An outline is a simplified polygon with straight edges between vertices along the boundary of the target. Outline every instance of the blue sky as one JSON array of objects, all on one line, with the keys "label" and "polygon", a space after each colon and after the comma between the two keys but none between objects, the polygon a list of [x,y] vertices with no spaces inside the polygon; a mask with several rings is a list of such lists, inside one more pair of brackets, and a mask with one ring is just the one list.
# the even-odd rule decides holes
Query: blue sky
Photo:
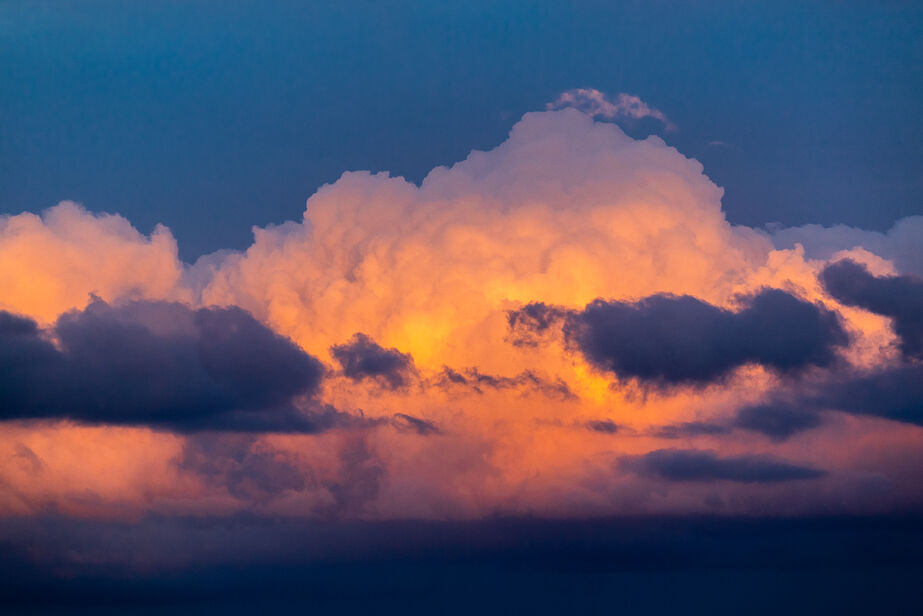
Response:
[{"label": "blue sky", "polygon": [[744,11],[739,3],[577,2],[123,2],[91,0],[87,2],[0,2],[0,213],[39,211],[67,198],[95,211],[120,212],[146,233],[159,221],[171,227],[187,260],[220,248],[243,248],[251,242],[250,226],[301,218],[307,196],[348,169],[388,170],[418,182],[432,166],[460,161],[471,150],[495,147],[524,112],[540,109],[562,91],[579,86],[635,94],[666,113],[680,129],[663,137],[686,155],[702,161],[707,175],[726,190],[724,204],[730,220],[747,225],[841,223],[883,231],[901,217],[923,213],[923,113],[923,36],[923,10],[911,3],[748,3]]}]

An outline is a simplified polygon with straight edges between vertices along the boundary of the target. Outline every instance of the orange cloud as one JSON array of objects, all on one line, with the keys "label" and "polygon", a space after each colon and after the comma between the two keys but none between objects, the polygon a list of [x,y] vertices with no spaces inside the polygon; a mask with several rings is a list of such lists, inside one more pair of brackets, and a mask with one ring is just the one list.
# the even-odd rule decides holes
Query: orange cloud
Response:
[{"label": "orange cloud", "polygon": [[[915,456],[923,437],[920,427],[823,409],[823,421],[782,441],[734,424],[738,409],[817,382],[842,366],[869,373],[900,361],[889,319],[836,302],[817,281],[826,260],[806,257],[803,245],[776,247],[764,232],[728,224],[721,207],[722,190],[704,175],[702,166],[654,137],[639,140],[573,109],[527,114],[499,147],[432,171],[419,186],[385,174],[347,173],[309,198],[303,220],[257,230],[248,250],[211,255],[188,267],[178,260],[175,241],[162,226],[145,238],[119,216],[97,216],[66,202],[38,217],[27,213],[0,221],[0,308],[51,323],[60,313],[87,305],[91,292],[116,305],[127,299],[168,299],[198,306],[239,306],[329,366],[316,401],[373,421],[310,435],[177,435],[145,429],[33,424],[0,424],[2,513],[29,513],[53,506],[70,512],[106,515],[118,509],[215,513],[242,509],[307,516],[466,518],[502,512],[554,515],[698,511],[787,513],[836,507],[850,494],[852,509],[922,504],[913,477],[881,443]],[[576,312],[597,298],[631,302],[656,294],[686,295],[730,311],[767,286],[836,313],[851,341],[831,359],[789,374],[755,363],[734,365],[713,381],[657,388],[590,363],[557,326],[547,328],[533,344],[514,344],[508,314],[534,301]],[[705,464],[720,471],[706,482],[678,482],[639,472],[624,462],[664,449],[711,451]],[[793,473],[804,483],[759,481],[769,475],[736,469],[735,463],[772,469],[776,459],[817,472]],[[856,249],[848,253],[879,275],[893,270],[884,255]],[[712,431],[669,435],[664,426],[717,425]],[[874,444],[861,435],[868,428],[877,434]],[[658,461],[687,458],[662,454]],[[809,228],[788,235],[803,239]]]}]

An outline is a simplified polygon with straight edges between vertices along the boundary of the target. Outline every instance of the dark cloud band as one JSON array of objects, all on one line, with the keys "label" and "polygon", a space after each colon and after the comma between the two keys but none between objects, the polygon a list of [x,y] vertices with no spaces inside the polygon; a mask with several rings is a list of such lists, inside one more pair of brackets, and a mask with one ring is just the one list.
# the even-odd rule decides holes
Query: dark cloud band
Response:
[{"label": "dark cloud band", "polygon": [[626,456],[619,459],[621,467],[639,474],[653,476],[670,481],[683,482],[720,480],[747,483],[768,483],[818,478],[823,476],[825,472],[812,468],[794,464],[768,456],[756,455],[747,455],[720,457],[714,452],[705,450],[661,449],[637,456]]},{"label": "dark cloud band", "polygon": [[134,302],[114,307],[96,299],[84,310],[63,314],[50,332],[57,344],[45,337],[32,320],[0,312],[0,419],[67,418],[78,422],[157,426],[179,431],[207,430],[317,432],[337,424],[345,418],[332,408],[309,402],[313,412],[296,409],[295,400],[315,394],[323,375],[323,365],[287,339],[273,333],[240,308],[210,308],[194,310],[180,304],[163,302]]},{"label": "dark cloud band", "polygon": [[741,365],[755,363],[785,374],[811,365],[826,366],[834,361],[836,347],[848,341],[836,314],[778,289],[766,289],[746,300],[742,310],[734,312],[712,305],[690,296],[654,295],[635,302],[595,300],[580,311],[571,311],[562,316],[562,309],[539,304],[531,304],[508,315],[515,341],[530,341],[561,320],[566,340],[598,368],[618,375],[660,385],[703,384],[719,379]]}]

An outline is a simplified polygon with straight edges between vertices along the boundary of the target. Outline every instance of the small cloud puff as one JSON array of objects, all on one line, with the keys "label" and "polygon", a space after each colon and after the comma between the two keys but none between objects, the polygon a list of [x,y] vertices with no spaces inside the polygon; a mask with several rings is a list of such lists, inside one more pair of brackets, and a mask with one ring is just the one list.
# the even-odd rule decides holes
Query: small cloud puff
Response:
[{"label": "small cloud puff", "polygon": [[557,110],[565,108],[574,108],[594,118],[601,118],[609,120],[639,120],[645,118],[651,118],[661,123],[667,131],[674,131],[678,128],[663,112],[647,104],[638,96],[619,92],[614,101],[609,99],[603,92],[590,88],[578,88],[562,92],[556,100],[546,105],[547,110]]}]

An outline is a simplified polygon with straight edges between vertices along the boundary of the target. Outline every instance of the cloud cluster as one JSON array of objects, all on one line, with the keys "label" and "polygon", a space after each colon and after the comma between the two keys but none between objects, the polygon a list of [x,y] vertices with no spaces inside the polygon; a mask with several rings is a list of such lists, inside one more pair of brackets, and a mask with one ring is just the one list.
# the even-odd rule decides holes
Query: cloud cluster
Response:
[{"label": "cloud cluster", "polygon": [[663,114],[630,98],[608,101],[587,90],[562,98],[559,110],[526,114],[498,147],[433,171],[418,185],[385,174],[349,173],[309,197],[303,220],[254,230],[254,242],[245,252],[223,251],[184,265],[166,228],[145,237],[119,216],[93,215],[72,203],[0,220],[0,446],[0,513],[35,513],[49,508],[82,514],[224,515],[241,511],[292,517],[467,519],[503,515],[571,516],[664,513],[775,513],[915,511],[923,508],[919,280],[913,277],[915,220],[903,221],[886,235],[808,227],[768,231],[729,225],[721,208],[722,190],[705,176],[702,166],[654,137],[638,140],[591,116],[667,121]]}]

